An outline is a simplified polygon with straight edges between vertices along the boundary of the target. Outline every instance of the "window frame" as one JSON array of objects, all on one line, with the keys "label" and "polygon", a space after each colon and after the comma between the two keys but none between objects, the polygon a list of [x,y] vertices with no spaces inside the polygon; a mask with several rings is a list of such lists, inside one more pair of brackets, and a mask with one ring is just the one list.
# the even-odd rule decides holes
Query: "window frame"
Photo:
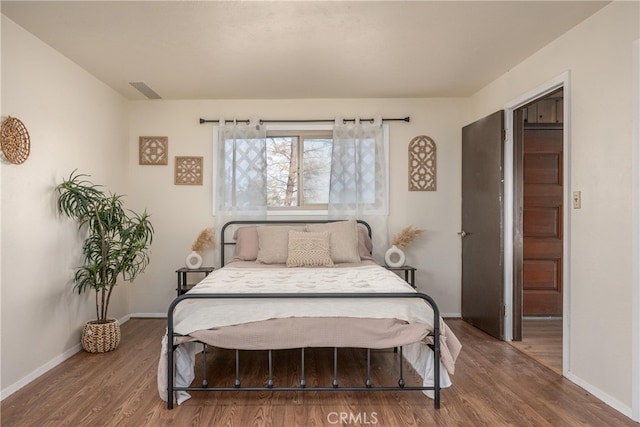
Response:
[{"label": "window frame", "polygon": [[297,157],[296,180],[296,206],[267,206],[267,212],[290,211],[311,211],[315,212],[328,210],[328,203],[308,204],[304,204],[304,186],[305,182],[304,175],[304,141],[316,139],[333,139],[332,129],[318,130],[319,129],[307,130],[293,130],[289,129],[283,130],[272,130],[267,126],[267,138],[288,137],[297,137],[297,146],[296,153]]},{"label": "window frame", "polygon": [[[267,135],[272,134],[275,132],[290,132],[288,133],[301,132],[309,133],[318,132],[325,132],[332,133],[334,128],[333,124],[273,124],[265,126]],[[267,207],[267,216],[315,216],[328,215],[328,206],[317,205],[318,207],[309,208],[309,206],[289,207],[275,208]],[[300,149],[298,155],[301,156]],[[299,185],[299,193],[301,187]]]}]

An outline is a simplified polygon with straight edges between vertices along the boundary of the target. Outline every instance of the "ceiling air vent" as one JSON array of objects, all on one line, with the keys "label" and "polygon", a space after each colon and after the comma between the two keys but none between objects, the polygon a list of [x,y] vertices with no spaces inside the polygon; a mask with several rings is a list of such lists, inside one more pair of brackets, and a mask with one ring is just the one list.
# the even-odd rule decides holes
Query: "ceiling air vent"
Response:
[{"label": "ceiling air vent", "polygon": [[160,95],[159,95],[145,83],[143,82],[130,82],[128,83],[144,95],[149,99],[162,99]]}]

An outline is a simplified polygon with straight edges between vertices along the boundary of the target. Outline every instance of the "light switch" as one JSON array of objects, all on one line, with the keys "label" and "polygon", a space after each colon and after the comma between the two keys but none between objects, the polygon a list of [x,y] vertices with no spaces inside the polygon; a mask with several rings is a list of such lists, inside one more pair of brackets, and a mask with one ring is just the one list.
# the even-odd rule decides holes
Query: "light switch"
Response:
[{"label": "light switch", "polygon": [[573,208],[576,209],[580,209],[581,207],[581,191],[574,191],[573,194]]}]

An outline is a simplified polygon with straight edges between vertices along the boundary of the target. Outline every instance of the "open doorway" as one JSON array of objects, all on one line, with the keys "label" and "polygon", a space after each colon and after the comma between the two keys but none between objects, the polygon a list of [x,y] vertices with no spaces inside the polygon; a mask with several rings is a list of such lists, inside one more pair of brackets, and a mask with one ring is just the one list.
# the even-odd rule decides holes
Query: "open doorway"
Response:
[{"label": "open doorway", "polygon": [[564,160],[564,93],[563,88],[559,88],[514,110],[513,120],[514,180],[514,228],[513,271],[514,279],[513,344],[529,355],[562,375],[564,259],[565,174],[563,170]]}]

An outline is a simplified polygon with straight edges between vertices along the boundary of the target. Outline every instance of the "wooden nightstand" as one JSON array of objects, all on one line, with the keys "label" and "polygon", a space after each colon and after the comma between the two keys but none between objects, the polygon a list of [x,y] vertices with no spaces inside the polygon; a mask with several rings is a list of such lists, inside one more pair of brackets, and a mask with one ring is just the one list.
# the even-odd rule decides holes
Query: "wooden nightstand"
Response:
[{"label": "wooden nightstand", "polygon": [[191,268],[183,267],[176,270],[177,276],[177,287],[176,289],[177,293],[177,297],[185,293],[192,288],[196,284],[188,284],[187,277],[189,273],[204,273],[205,277],[214,270],[214,267],[207,267]]},{"label": "wooden nightstand", "polygon": [[393,267],[385,266],[385,268],[391,271],[398,272],[404,272],[404,279],[414,288],[416,288],[415,281],[415,273],[417,269],[411,266],[406,265],[399,267]]}]

